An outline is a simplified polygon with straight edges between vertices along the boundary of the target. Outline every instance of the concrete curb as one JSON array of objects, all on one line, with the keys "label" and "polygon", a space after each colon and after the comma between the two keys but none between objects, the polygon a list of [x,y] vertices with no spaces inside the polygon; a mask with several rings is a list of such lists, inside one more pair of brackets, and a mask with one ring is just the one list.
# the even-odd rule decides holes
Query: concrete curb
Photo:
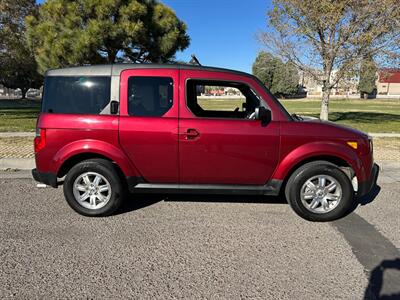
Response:
[{"label": "concrete curb", "polygon": [[4,159],[0,159],[0,170],[11,169],[29,170],[30,169],[35,168],[35,160],[31,158],[2,158]]}]

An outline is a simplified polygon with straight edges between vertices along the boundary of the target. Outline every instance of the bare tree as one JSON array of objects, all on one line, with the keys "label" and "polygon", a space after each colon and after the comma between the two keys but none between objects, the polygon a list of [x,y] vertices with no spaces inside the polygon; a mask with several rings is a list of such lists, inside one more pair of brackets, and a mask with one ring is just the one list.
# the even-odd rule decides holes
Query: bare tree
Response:
[{"label": "bare tree", "polygon": [[321,83],[323,92],[320,117],[323,121],[328,119],[329,107],[329,99],[331,91],[339,81],[359,68],[362,59],[368,56],[376,56],[380,62],[389,59],[399,62],[400,53],[400,0],[394,0],[273,0],[273,7],[268,13],[269,17],[268,30],[260,34],[260,40],[266,46],[268,50],[284,59],[292,62],[302,71]]}]

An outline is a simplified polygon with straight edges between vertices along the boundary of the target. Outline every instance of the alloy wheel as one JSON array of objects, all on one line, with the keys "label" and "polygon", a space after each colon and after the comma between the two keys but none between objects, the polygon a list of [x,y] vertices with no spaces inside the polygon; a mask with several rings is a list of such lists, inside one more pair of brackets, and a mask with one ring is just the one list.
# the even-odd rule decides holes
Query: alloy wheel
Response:
[{"label": "alloy wheel", "polygon": [[111,186],[107,179],[99,173],[93,172],[85,172],[77,177],[74,182],[73,187],[73,193],[76,201],[82,206],[88,209],[93,209],[91,210],[99,209],[105,206],[109,201],[111,197],[112,191]]}]

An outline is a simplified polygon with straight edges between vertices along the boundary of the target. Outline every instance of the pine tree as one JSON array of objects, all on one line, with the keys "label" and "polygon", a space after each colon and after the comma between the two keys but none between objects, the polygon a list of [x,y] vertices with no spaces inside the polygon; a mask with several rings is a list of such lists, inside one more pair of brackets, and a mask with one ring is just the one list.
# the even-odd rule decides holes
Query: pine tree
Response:
[{"label": "pine tree", "polygon": [[259,78],[262,82],[265,85],[269,88],[271,92],[277,96],[282,96],[295,95],[298,89],[299,77],[298,72],[295,66],[289,62],[283,63],[280,59],[275,57],[271,54],[263,51],[261,51],[257,56],[252,68],[253,74]]},{"label": "pine tree", "polygon": [[372,57],[368,55],[362,62],[360,70],[360,77],[359,86],[360,96],[365,99],[368,98],[368,95],[372,94],[376,88],[376,79],[377,67]]},{"label": "pine tree", "polygon": [[111,63],[124,61],[135,62],[167,62],[173,59],[176,52],[188,47],[190,40],[186,32],[186,25],[180,20],[170,8],[155,0],[122,0],[118,1],[104,0],[79,0],[75,1],[63,0],[48,0],[39,8],[39,15],[27,18],[29,42],[35,50],[35,56],[41,72],[49,68],[56,68],[73,65],[104,63]]}]

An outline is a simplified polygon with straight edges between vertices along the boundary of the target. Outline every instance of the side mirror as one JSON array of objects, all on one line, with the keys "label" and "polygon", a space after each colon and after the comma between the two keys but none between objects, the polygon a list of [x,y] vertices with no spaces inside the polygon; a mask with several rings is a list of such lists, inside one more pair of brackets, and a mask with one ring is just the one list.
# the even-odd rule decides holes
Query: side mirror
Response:
[{"label": "side mirror", "polygon": [[262,106],[255,108],[255,119],[260,120],[262,125],[264,126],[268,124],[272,119],[272,115],[270,110]]},{"label": "side mirror", "polygon": [[110,102],[110,113],[113,114],[118,114],[119,108],[119,102],[118,102],[114,100]]}]

